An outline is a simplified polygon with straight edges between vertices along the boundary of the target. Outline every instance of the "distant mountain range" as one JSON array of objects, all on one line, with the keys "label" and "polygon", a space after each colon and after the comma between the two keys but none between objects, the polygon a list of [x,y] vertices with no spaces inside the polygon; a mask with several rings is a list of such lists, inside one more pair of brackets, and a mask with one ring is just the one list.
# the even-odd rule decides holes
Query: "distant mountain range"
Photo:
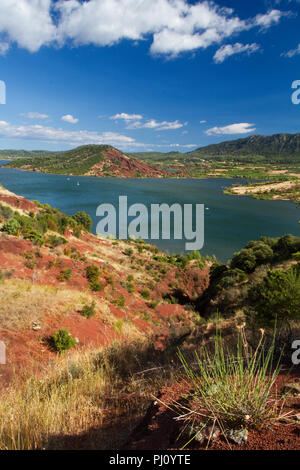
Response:
[{"label": "distant mountain range", "polygon": [[163,177],[168,176],[167,172],[154,166],[161,162],[170,163],[181,159],[181,163],[202,159],[221,161],[227,160],[231,161],[281,163],[300,163],[300,133],[295,134],[277,134],[270,136],[253,135],[249,137],[206,146],[187,153],[173,152],[164,153],[156,152],[139,152],[126,154],[109,145],[87,145],[63,152],[11,150],[0,150],[0,159],[12,159],[8,166],[15,168],[52,173],[98,176],[139,177]]},{"label": "distant mountain range", "polygon": [[207,157],[219,159],[219,157],[236,160],[245,160],[249,159],[260,160],[266,160],[272,162],[281,162],[285,163],[300,160],[300,133],[295,134],[277,134],[270,136],[253,135],[247,138],[243,138],[211,145],[199,148],[185,155],[197,157]]}]

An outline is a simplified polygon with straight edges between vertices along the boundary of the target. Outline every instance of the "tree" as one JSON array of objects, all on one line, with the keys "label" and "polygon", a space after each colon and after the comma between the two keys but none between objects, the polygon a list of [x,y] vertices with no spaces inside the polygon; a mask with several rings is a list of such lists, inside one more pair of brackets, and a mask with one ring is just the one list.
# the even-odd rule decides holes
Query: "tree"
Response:
[{"label": "tree", "polygon": [[90,231],[92,227],[93,223],[91,217],[86,213],[82,211],[81,211],[79,212],[78,212],[74,215],[72,217],[78,224],[83,226],[87,231]]},{"label": "tree", "polygon": [[277,319],[279,323],[287,320],[300,318],[300,269],[298,264],[285,272],[283,270],[269,271],[267,275],[260,284],[255,285],[249,292],[249,299],[251,307],[255,311],[254,315],[257,322],[262,324],[269,325],[273,325]]},{"label": "tree", "polygon": [[236,253],[232,259],[231,264],[231,268],[237,268],[242,270],[248,273],[253,272],[256,266],[256,257],[252,248],[246,248],[237,253]]}]

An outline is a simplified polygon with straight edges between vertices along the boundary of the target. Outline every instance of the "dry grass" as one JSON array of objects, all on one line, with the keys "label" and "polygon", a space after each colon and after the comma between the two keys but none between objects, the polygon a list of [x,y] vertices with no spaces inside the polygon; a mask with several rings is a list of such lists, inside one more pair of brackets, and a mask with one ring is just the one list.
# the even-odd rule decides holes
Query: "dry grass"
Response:
[{"label": "dry grass", "polygon": [[[60,315],[64,316],[74,311],[81,310],[85,304],[89,304],[94,300],[89,294],[58,287],[35,285],[30,282],[10,279],[0,283],[0,327],[15,330],[30,328],[34,321],[42,322],[46,315]],[[107,306],[103,303],[97,302],[96,310],[107,318],[109,313]]]},{"label": "dry grass", "polygon": [[[152,395],[157,393],[167,383],[174,380],[174,367],[164,353],[155,351],[151,339],[141,335],[139,340],[122,340],[122,343],[115,343],[106,350],[83,352],[74,352],[60,357],[43,376],[30,378],[21,384],[17,381],[7,390],[0,392],[0,449],[56,449],[77,448],[118,449],[128,439],[130,432],[143,415],[151,400]],[[164,365],[151,374],[135,373],[154,366]]]}]

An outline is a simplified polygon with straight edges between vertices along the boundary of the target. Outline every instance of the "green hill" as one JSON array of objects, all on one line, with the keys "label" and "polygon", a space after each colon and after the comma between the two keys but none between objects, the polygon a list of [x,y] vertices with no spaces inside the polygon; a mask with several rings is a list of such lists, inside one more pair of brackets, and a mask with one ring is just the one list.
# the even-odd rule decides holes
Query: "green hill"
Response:
[{"label": "green hill", "polygon": [[37,156],[26,158],[17,158],[3,166],[12,168],[16,168],[29,171],[37,171],[45,173],[76,175],[82,175],[104,177],[108,176],[123,177],[162,177],[166,176],[165,172],[149,165],[145,162],[124,154],[120,151],[109,145],[86,145],[75,148],[70,151],[51,153],[41,156]]}]

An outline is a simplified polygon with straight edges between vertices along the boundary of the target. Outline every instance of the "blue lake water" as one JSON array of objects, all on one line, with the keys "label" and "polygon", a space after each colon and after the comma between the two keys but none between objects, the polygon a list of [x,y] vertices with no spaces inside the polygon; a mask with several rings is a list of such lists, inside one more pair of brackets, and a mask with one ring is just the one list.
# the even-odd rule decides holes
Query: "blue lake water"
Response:
[{"label": "blue lake water", "polygon": [[[280,236],[289,233],[300,236],[298,221],[300,217],[300,211],[296,204],[288,201],[270,201],[256,200],[249,197],[235,197],[226,195],[222,192],[224,188],[233,184],[246,181],[235,179],[134,179],[104,178],[51,175],[0,168],[0,183],[9,190],[27,198],[37,200],[57,208],[70,215],[80,210],[86,211],[92,218],[94,223],[93,230],[100,219],[96,217],[96,210],[99,204],[110,203],[117,206],[119,196],[123,195],[128,197],[128,204],[142,203],[149,207],[153,203],[205,204],[205,241],[204,248],[200,251],[204,255],[216,255],[219,260],[226,261],[237,251],[246,245],[248,241],[258,239],[262,236]],[[171,253],[184,251],[185,241],[177,240],[157,240],[152,242],[163,250]]]}]

